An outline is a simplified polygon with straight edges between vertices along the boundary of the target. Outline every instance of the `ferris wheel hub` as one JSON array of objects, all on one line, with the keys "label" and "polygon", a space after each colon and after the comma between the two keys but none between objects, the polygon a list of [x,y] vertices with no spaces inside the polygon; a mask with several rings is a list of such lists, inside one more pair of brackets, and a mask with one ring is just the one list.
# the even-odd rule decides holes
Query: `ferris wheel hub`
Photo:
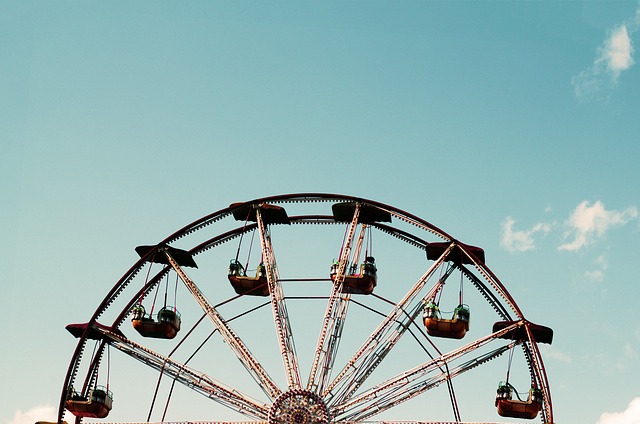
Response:
[{"label": "ferris wheel hub", "polygon": [[307,390],[299,389],[294,389],[283,393],[275,400],[269,412],[268,419],[269,424],[321,424],[329,422],[329,416],[328,409],[323,399],[317,394]]}]

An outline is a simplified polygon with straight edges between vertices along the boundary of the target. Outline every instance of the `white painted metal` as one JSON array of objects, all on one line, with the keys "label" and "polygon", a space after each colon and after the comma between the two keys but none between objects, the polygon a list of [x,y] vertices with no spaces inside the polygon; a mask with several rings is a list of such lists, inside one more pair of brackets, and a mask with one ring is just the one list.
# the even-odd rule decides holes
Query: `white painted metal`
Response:
[{"label": "white painted metal", "polygon": [[293,335],[291,329],[282,287],[279,279],[275,256],[268,227],[265,225],[260,208],[256,208],[256,217],[262,249],[264,263],[266,270],[274,321],[285,372],[289,389],[301,388],[301,380],[298,362]]}]

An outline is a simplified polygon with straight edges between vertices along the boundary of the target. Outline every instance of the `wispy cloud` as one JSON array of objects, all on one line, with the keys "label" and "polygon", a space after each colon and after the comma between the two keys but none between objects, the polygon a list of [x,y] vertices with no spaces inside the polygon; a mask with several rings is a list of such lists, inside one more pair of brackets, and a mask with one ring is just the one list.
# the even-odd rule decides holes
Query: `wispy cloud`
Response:
[{"label": "wispy cloud", "polygon": [[[598,200],[592,203],[585,200],[578,204],[568,217],[563,225],[565,229],[563,236],[565,241],[558,246],[558,250],[567,251],[577,251],[603,238],[613,228],[622,226],[638,218],[640,214],[637,207],[632,206],[622,210],[608,210],[602,201]],[[545,235],[559,227],[555,222],[539,222],[526,229],[515,229],[516,221],[509,215],[503,222],[501,228],[501,245],[510,252],[523,252],[532,250],[536,248],[536,235]],[[598,280],[607,266],[606,256],[602,255],[594,261],[595,269],[590,275],[591,279]]]},{"label": "wispy cloud", "polygon": [[[509,215],[502,223],[500,241],[503,248],[513,253],[530,251],[536,249],[536,245],[542,237],[553,231],[564,230],[563,238],[557,248],[560,251],[576,252],[588,246],[593,245],[600,241],[613,229],[627,224],[635,220],[637,222],[640,215],[638,208],[630,207],[620,210],[608,210],[601,200],[592,203],[585,201],[579,203],[562,225],[558,225],[554,219],[547,222],[539,222],[528,228],[522,229],[517,229],[515,220]],[[598,283],[605,281],[608,264],[606,253],[601,253],[593,260],[592,265],[584,270],[582,277],[585,282]],[[551,213],[551,208],[547,206],[546,211]]]},{"label": "wispy cloud", "polygon": [[603,237],[607,231],[614,227],[621,226],[638,217],[638,210],[634,206],[621,211],[613,210],[607,210],[601,201],[597,201],[591,206],[588,201],[582,201],[576,208],[570,216],[566,223],[567,230],[565,234],[565,239],[571,238],[572,240],[559,246],[558,250],[577,251]]},{"label": "wispy cloud", "polygon": [[637,397],[630,402],[625,410],[621,412],[607,412],[602,414],[596,424],[635,424],[640,423],[640,397]]},{"label": "wispy cloud", "polygon": [[501,245],[511,252],[522,252],[535,249],[534,235],[541,232],[545,234],[551,230],[550,224],[542,223],[538,223],[529,229],[523,230],[514,230],[515,221],[511,217],[507,217],[502,225]]},{"label": "wispy cloud", "polygon": [[590,270],[585,272],[586,279],[596,282],[600,282],[604,281],[605,272],[608,266],[608,262],[604,255],[600,255],[594,262],[595,269]]},{"label": "wispy cloud", "polygon": [[540,347],[546,360],[548,358],[562,363],[569,364],[573,362],[572,357],[565,353],[564,353],[549,345],[540,345]]},{"label": "wispy cloud", "polygon": [[52,422],[57,421],[57,410],[52,406],[47,405],[43,406],[38,406],[34,407],[27,411],[18,410],[16,411],[12,420],[7,423],[9,424],[33,424],[38,421],[48,421]]},{"label": "wispy cloud", "polygon": [[611,29],[602,45],[597,49],[597,53],[593,62],[589,67],[573,77],[572,82],[576,96],[580,98],[590,98],[605,90],[613,88],[617,85],[620,74],[630,68],[634,63],[633,55],[634,49],[631,35],[640,28],[640,8],[639,6],[633,17]]},{"label": "wispy cloud", "polygon": [[615,367],[619,371],[625,373],[630,372],[636,368],[638,353],[634,347],[631,343],[625,343],[622,347],[618,349],[618,353],[615,357],[611,362]]}]

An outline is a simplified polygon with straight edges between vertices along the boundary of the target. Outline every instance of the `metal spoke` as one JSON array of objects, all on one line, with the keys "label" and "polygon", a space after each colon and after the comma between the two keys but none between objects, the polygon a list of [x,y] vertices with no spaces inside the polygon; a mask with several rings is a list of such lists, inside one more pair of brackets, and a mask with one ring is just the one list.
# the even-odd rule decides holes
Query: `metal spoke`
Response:
[{"label": "metal spoke", "polygon": [[[380,402],[392,393],[398,393],[397,389],[402,389],[397,395],[399,400],[408,393],[415,396],[411,390],[422,392],[446,380],[449,374],[454,375],[442,370],[441,379],[437,379],[438,383],[433,385],[424,384],[428,375],[434,371],[440,369],[452,361],[481,347],[507,333],[525,325],[524,321],[519,321],[498,331],[438,357],[432,359],[418,366],[399,374],[353,398],[331,408],[332,415],[341,418],[346,411],[359,407],[370,410],[372,416],[380,410],[372,411],[368,404],[377,400]],[[473,366],[481,364],[476,361],[471,361]],[[349,420],[356,420],[350,416]],[[357,420],[364,419],[360,416]]]},{"label": "metal spoke", "polygon": [[[325,381],[327,380],[330,369],[330,365],[335,354],[338,344],[335,337],[330,337],[328,341],[326,335],[339,336],[346,314],[348,308],[342,304],[349,302],[350,294],[342,294],[342,289],[345,278],[345,273],[350,256],[351,246],[357,225],[362,204],[357,203],[355,207],[354,214],[351,221],[346,239],[342,249],[337,272],[335,276],[334,282],[323,320],[307,385],[307,390],[319,392],[323,392],[323,387],[320,387],[320,381]],[[320,380],[319,382],[317,376],[319,368],[322,368]]]},{"label": "metal spoke", "polygon": [[279,278],[276,262],[270,235],[267,227],[264,222],[260,208],[256,208],[256,216],[266,271],[272,308],[281,354],[289,388],[301,388],[301,379],[293,335],[291,329],[285,300],[281,284]]},{"label": "metal spoke", "polygon": [[131,357],[152,368],[164,374],[214,400],[247,416],[259,419],[266,419],[268,412],[269,406],[241,393],[236,389],[229,388],[207,375],[165,356],[159,354],[128,339],[121,335],[98,326],[93,328],[107,337],[110,345]]},{"label": "metal spoke", "polygon": [[371,402],[364,406],[359,405],[358,409],[342,417],[342,419],[352,422],[358,422],[398,405],[446,382],[448,382],[455,377],[480,365],[498,357],[509,350],[517,342],[512,342],[493,351],[473,359],[450,370],[443,370],[437,375],[427,379],[425,374],[422,379],[417,379],[411,384],[395,386],[387,392],[375,397]]},{"label": "metal spoke", "polygon": [[224,340],[233,351],[249,373],[255,380],[266,394],[273,400],[281,394],[281,391],[242,341],[235,333],[223,318],[209,302],[196,285],[165,249],[164,253],[170,264],[177,273],[185,285],[221,334]]},{"label": "metal spoke", "polygon": [[[424,287],[426,283],[436,270],[444,261],[447,255],[453,247],[452,244],[414,285],[404,297],[385,318],[348,362],[343,369],[322,394],[333,399],[329,402],[333,404],[341,403],[358,389],[400,339],[410,325],[421,313],[425,302],[444,285],[446,278],[453,272],[453,267],[449,268],[428,293],[407,313],[407,308]],[[331,393],[339,384],[340,388],[335,393]]]}]

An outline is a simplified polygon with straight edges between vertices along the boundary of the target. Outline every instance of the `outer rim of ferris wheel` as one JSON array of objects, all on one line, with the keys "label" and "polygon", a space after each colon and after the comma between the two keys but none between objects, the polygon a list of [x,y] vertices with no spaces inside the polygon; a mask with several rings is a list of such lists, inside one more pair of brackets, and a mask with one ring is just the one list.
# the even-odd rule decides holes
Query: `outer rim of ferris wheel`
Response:
[{"label": "outer rim of ferris wheel", "polygon": [[[175,232],[162,241],[156,246],[166,246],[214,224],[238,211],[254,208],[257,212],[264,204],[299,203],[349,202],[363,206],[360,210],[370,221],[375,221],[376,211],[383,211],[402,221],[436,236],[453,251],[442,251],[458,255],[467,255],[481,277],[487,279],[501,299],[497,299],[520,320],[524,336],[531,345],[528,359],[531,375],[541,381],[545,396],[542,417],[544,422],[552,422],[551,402],[546,374],[539,351],[530,330],[531,323],[525,320],[519,308],[504,286],[484,263],[484,258],[480,260],[474,256],[473,247],[461,243],[437,227],[418,217],[395,207],[374,201],[352,196],[321,193],[301,193],[271,196],[233,204],[228,207],[203,217]],[[328,382],[318,389],[318,381],[310,379],[306,389],[301,383],[298,369],[288,369],[290,375],[289,390],[281,392],[266,376],[260,382],[269,392],[270,401],[259,408],[266,408],[263,416],[269,424],[316,424],[342,421],[340,414],[332,416],[332,410],[335,397],[324,399],[324,395],[332,388]],[[141,269],[148,257],[143,257],[119,281],[95,311],[79,341],[66,377],[59,412],[60,423],[65,411],[65,402],[78,372],[76,360],[80,360],[84,351],[84,345],[97,325],[107,329],[104,334],[111,332],[120,338],[119,328],[131,312],[125,309],[111,326],[103,326],[97,321]],[[395,232],[391,226],[379,225],[378,229],[412,244],[421,244],[421,239],[413,239],[409,233]],[[193,247],[189,252],[196,255],[231,239],[235,234],[225,239],[221,233],[218,238],[214,237],[209,246],[205,243]],[[291,223],[306,224],[331,223],[326,216],[317,215],[295,217]],[[283,355],[290,355],[286,367],[297,368],[295,355],[286,345],[287,339],[281,339]],[[93,372],[98,372],[96,368],[86,375],[85,386],[94,382]],[[157,250],[171,256],[170,246]],[[371,422],[367,417],[347,422]],[[279,315],[275,304],[276,321],[286,316]],[[96,367],[101,362],[98,356],[94,361]],[[353,223],[360,223],[356,215]],[[256,218],[259,228],[261,218]],[[457,418],[456,423],[465,422]],[[425,424],[431,421],[417,421]],[[449,421],[436,421],[442,424]]]}]

